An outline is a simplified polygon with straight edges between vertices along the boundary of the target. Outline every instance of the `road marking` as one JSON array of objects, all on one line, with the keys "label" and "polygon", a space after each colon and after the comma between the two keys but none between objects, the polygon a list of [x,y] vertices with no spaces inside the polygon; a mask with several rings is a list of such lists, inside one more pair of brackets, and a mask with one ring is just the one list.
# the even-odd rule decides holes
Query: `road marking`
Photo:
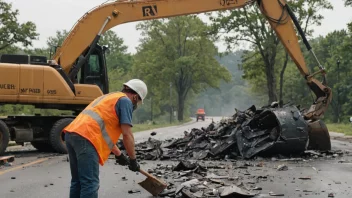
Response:
[{"label": "road marking", "polygon": [[0,171],[0,175],[16,170],[20,169],[24,167],[30,166],[35,164],[43,162],[49,159],[50,158],[43,158],[38,160],[37,160],[23,165],[14,167],[3,171]]}]

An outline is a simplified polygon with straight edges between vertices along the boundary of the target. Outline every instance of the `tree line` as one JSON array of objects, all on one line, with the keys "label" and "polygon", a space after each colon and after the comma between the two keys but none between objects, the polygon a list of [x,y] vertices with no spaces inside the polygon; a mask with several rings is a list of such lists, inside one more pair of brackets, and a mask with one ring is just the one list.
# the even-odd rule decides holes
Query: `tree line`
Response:
[{"label": "tree line", "polygon": [[[117,91],[121,90],[122,83],[132,78],[140,78],[148,84],[149,94],[144,105],[135,113],[134,120],[139,123],[150,121],[168,121],[170,118],[181,121],[186,117],[194,115],[197,108],[205,108],[207,114],[217,116],[230,115],[234,113],[235,108],[243,110],[253,104],[261,106],[276,101],[283,103],[291,102],[308,108],[314,99],[303,78],[263,16],[259,12],[257,6],[248,6],[237,10],[223,11],[207,13],[210,24],[205,23],[196,15],[173,17],[166,19],[151,20],[138,23],[136,29],[142,32],[140,42],[135,54],[128,53],[126,43],[114,32],[109,30],[102,37],[98,44],[109,46],[109,52],[106,56],[109,77],[110,91]],[[350,58],[352,25],[350,24],[344,29],[334,31],[325,36],[313,37],[314,27],[321,25],[324,18],[321,14],[321,10],[334,10],[332,4],[327,0],[287,0],[289,4],[294,11],[318,58],[326,68],[328,73],[328,84],[333,90],[333,103],[325,115],[325,119],[330,122],[344,122],[352,113],[351,103],[352,95],[350,81]],[[19,11],[12,8],[11,4],[0,0],[0,23],[4,25],[0,26],[0,53],[15,53],[43,55],[49,57],[53,47],[60,45],[68,34],[68,30],[58,30],[55,35],[47,39],[47,46],[40,48],[32,48],[32,42],[40,38],[35,23],[30,21],[22,23],[18,22],[17,18]],[[4,115],[21,113],[30,114],[40,111],[45,114],[60,114],[57,110],[37,110],[30,106],[14,105],[5,105],[0,108],[0,113]],[[317,71],[317,64],[313,58],[301,44],[307,64],[311,71]],[[220,53],[215,43],[220,40],[225,41],[228,50],[224,53]],[[249,45],[248,49],[239,49],[241,42]],[[346,0],[344,6],[352,6],[352,1]]]}]

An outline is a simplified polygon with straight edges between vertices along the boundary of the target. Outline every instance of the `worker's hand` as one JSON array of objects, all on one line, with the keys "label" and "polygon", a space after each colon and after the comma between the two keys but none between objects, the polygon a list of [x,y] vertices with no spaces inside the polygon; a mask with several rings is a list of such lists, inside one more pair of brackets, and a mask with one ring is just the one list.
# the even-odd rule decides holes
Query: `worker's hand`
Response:
[{"label": "worker's hand", "polygon": [[140,170],[140,166],[137,161],[136,159],[130,159],[130,163],[129,168],[131,171],[136,172]]},{"label": "worker's hand", "polygon": [[122,152],[120,156],[116,156],[115,154],[116,163],[117,163],[122,166],[130,165],[128,164],[130,163],[128,158],[127,158]]}]

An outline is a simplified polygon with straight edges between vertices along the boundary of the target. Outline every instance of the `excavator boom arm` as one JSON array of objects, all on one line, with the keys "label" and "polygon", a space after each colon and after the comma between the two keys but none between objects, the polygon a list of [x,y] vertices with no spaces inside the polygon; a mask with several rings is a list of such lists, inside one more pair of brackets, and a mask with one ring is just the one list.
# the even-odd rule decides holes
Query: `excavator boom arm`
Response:
[{"label": "excavator boom arm", "polygon": [[[119,1],[103,4],[86,13],[75,25],[61,46],[56,52],[53,57],[54,60],[60,64],[65,72],[68,73],[76,60],[89,46],[97,35],[102,34],[108,30],[116,26],[124,23],[170,17],[184,15],[202,13],[206,12],[241,8],[252,2],[248,0],[148,0],[144,1]],[[109,22],[104,26],[105,21]]]},{"label": "excavator boom arm", "polygon": [[[142,1],[117,1],[103,4],[86,13],[75,25],[61,46],[52,58],[60,65],[67,74],[72,70],[74,63],[90,45],[94,46],[98,41],[101,34],[114,27],[120,24],[131,22],[147,20],[208,12],[241,8],[249,4],[256,2],[263,15],[267,18],[271,26],[275,31],[283,45],[301,73],[307,81],[308,86],[310,87],[317,97],[316,101],[305,115],[306,119],[318,119],[326,110],[328,105],[331,101],[331,89],[312,77],[307,67],[300,47],[295,29],[294,22],[297,28],[300,29],[295,18],[284,0],[146,0]],[[304,39],[305,44],[308,45],[304,35],[300,32]],[[324,71],[320,66],[322,75],[325,75]],[[80,69],[79,65],[76,70]]]}]

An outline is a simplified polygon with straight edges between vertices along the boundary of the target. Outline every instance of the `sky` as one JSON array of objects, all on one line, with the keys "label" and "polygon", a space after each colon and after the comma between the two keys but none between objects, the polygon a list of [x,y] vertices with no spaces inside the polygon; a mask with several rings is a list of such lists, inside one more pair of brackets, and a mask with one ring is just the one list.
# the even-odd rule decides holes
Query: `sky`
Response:
[{"label": "sky", "polygon": [[[40,34],[39,39],[33,42],[33,47],[42,47],[46,46],[47,37],[54,36],[57,30],[64,30],[62,29],[70,30],[79,18],[86,12],[98,5],[105,2],[107,0],[3,0],[6,2],[12,3],[14,9],[18,9],[20,13],[18,19],[20,22],[31,21],[35,22],[37,28],[37,32]],[[314,28],[315,32],[313,36],[325,35],[332,31],[346,28],[346,24],[352,20],[352,8],[350,7],[345,8],[343,0],[330,0],[335,10],[321,11],[321,13],[324,17],[322,25]],[[139,45],[140,32],[136,31],[135,27],[137,22],[122,24],[111,29],[120,37],[124,39],[125,45],[128,46],[128,52],[133,53],[137,52],[135,48]],[[220,51],[225,50],[226,46],[220,42],[216,44],[219,48]]]}]

